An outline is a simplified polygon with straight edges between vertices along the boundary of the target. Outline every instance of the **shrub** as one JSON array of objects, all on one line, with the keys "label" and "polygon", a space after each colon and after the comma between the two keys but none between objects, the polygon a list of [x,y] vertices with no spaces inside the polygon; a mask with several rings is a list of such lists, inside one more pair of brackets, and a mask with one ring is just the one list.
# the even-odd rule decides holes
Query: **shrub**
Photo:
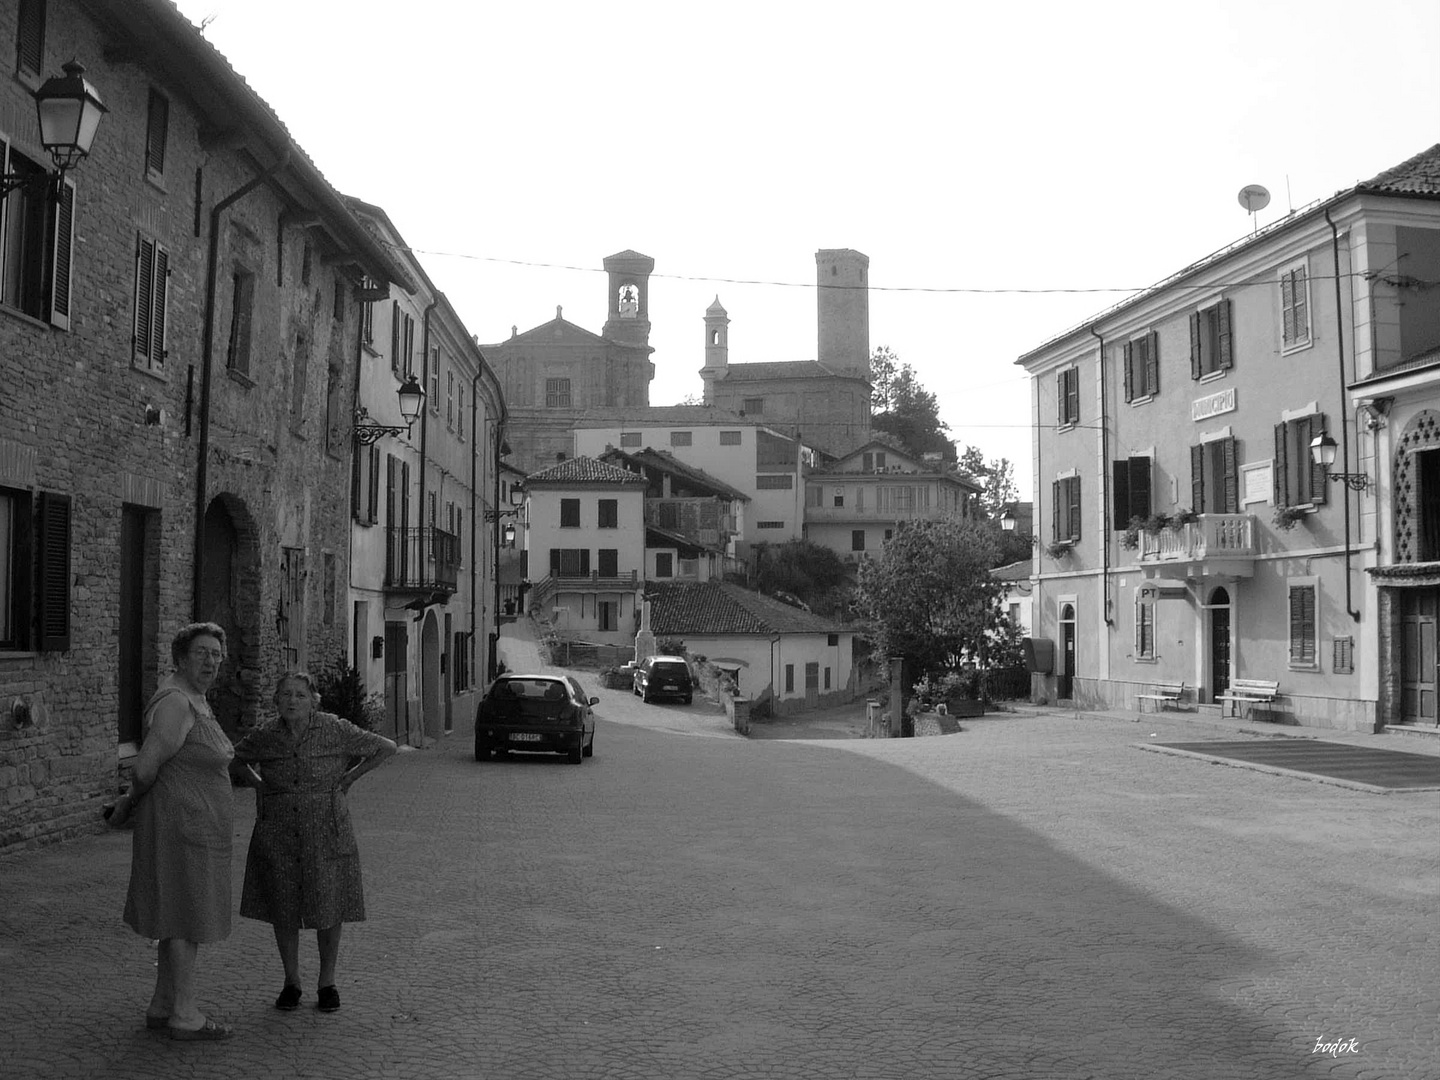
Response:
[{"label": "shrub", "polygon": [[351,722],[364,730],[373,731],[385,716],[383,697],[380,693],[366,694],[364,682],[357,669],[342,662],[338,662],[322,669],[316,676],[316,684],[321,700],[321,708]]}]

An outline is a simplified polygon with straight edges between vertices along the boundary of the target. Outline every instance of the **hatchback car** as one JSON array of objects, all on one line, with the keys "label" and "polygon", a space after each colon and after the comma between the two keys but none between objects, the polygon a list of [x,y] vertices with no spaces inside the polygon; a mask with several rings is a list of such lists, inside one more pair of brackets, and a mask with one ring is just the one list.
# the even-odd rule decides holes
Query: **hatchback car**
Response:
[{"label": "hatchback car", "polygon": [[688,705],[692,702],[694,689],[689,665],[683,657],[661,655],[647,658],[638,665],[633,677],[632,692],[639,695],[647,703],[662,697],[678,698]]},{"label": "hatchback car", "polygon": [[486,760],[493,754],[503,758],[510,750],[564,753],[574,765],[593,755],[595,720],[592,707],[600,701],[598,697],[589,696],[575,679],[569,676],[505,674],[494,681],[477,708],[474,735],[476,761]]}]

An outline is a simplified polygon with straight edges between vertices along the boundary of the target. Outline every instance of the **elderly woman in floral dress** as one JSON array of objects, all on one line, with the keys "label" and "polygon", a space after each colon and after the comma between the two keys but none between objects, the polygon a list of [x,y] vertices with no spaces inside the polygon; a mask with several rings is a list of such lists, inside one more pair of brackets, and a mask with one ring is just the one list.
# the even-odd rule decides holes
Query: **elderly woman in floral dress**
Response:
[{"label": "elderly woman in floral dress", "polygon": [[241,779],[257,789],[257,814],[248,853],[239,914],[272,924],[284,971],[284,985],[274,1007],[290,1011],[300,1003],[299,930],[315,928],[320,959],[317,1008],[331,1013],[340,1007],[335,972],[343,923],[365,920],[360,863],[345,794],[355,780],[397,752],[395,742],[320,710],[315,684],[307,673],[291,673],[281,678],[274,693],[279,718],[256,729],[234,748]]}]

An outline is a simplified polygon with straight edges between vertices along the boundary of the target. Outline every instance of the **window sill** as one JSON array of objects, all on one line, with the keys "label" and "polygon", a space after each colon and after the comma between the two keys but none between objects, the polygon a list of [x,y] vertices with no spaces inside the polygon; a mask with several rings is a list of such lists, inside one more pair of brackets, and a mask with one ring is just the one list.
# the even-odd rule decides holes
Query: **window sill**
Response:
[{"label": "window sill", "polygon": [[18,321],[38,329],[49,331],[59,329],[50,323],[6,304],[0,304],[0,313]]},{"label": "window sill", "polygon": [[248,390],[254,388],[256,384],[254,380],[244,373],[235,368],[227,366],[226,371],[228,378],[244,387]]},{"label": "window sill", "polygon": [[1068,422],[1063,422],[1056,427],[1057,434],[1072,431],[1078,427],[1078,421],[1066,421]]},{"label": "window sill", "polygon": [[1155,394],[1148,394],[1132,399],[1128,404],[1132,407],[1137,407],[1151,403],[1154,399]]},{"label": "window sill", "polygon": [[39,89],[44,79],[40,73],[33,73],[17,68],[14,74],[15,81],[21,84],[32,94]]},{"label": "window sill", "polygon": [[145,181],[159,192],[168,196],[169,192],[165,185],[163,175],[147,169],[145,175]]},{"label": "window sill", "polygon": [[1281,355],[1285,356],[1305,351],[1314,347],[1314,337],[1287,345],[1282,344]]},{"label": "window sill", "polygon": [[134,373],[164,384],[169,384],[170,380],[162,368],[153,367],[147,364],[143,364],[132,357],[130,367]]},{"label": "window sill", "polygon": [[1133,656],[1132,658],[1135,663],[1149,664],[1153,665],[1158,663],[1158,658],[1152,655]]},{"label": "window sill", "polygon": [[1198,381],[1200,384],[1209,383],[1221,380],[1226,376],[1228,369],[1217,369],[1217,370],[1202,374]]},{"label": "window sill", "polygon": [[1287,667],[1289,671],[1319,673],[1321,669],[1318,663],[1289,663]]},{"label": "window sill", "polygon": [[36,651],[0,649],[0,664],[29,662],[37,660],[41,654]]}]

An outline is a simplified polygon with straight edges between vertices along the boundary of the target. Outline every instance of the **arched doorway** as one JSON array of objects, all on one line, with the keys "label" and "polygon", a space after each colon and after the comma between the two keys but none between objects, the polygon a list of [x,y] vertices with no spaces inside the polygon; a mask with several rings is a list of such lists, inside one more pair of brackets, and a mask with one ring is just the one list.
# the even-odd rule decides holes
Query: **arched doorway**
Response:
[{"label": "arched doorway", "polygon": [[1208,602],[1210,630],[1209,639],[1209,653],[1210,657],[1208,685],[1211,701],[1217,701],[1230,687],[1231,655],[1231,611],[1228,591],[1222,587],[1218,587],[1211,592]]},{"label": "arched doorway", "polygon": [[204,515],[200,593],[195,607],[199,620],[217,623],[226,631],[228,658],[210,695],[212,707],[223,728],[232,736],[251,726],[256,720],[259,698],[268,688],[260,687],[258,619],[261,581],[259,553],[253,520],[243,502],[232,495],[221,494],[212,499]]},{"label": "arched doorway", "polygon": [[1067,602],[1061,605],[1059,619],[1060,643],[1059,669],[1057,675],[1057,699],[1073,699],[1073,681],[1076,670],[1076,612],[1075,605]]},{"label": "arched doorway", "polygon": [[422,724],[423,733],[426,738],[437,740],[441,737],[444,714],[440,641],[438,620],[432,608],[426,611],[421,634]]}]

